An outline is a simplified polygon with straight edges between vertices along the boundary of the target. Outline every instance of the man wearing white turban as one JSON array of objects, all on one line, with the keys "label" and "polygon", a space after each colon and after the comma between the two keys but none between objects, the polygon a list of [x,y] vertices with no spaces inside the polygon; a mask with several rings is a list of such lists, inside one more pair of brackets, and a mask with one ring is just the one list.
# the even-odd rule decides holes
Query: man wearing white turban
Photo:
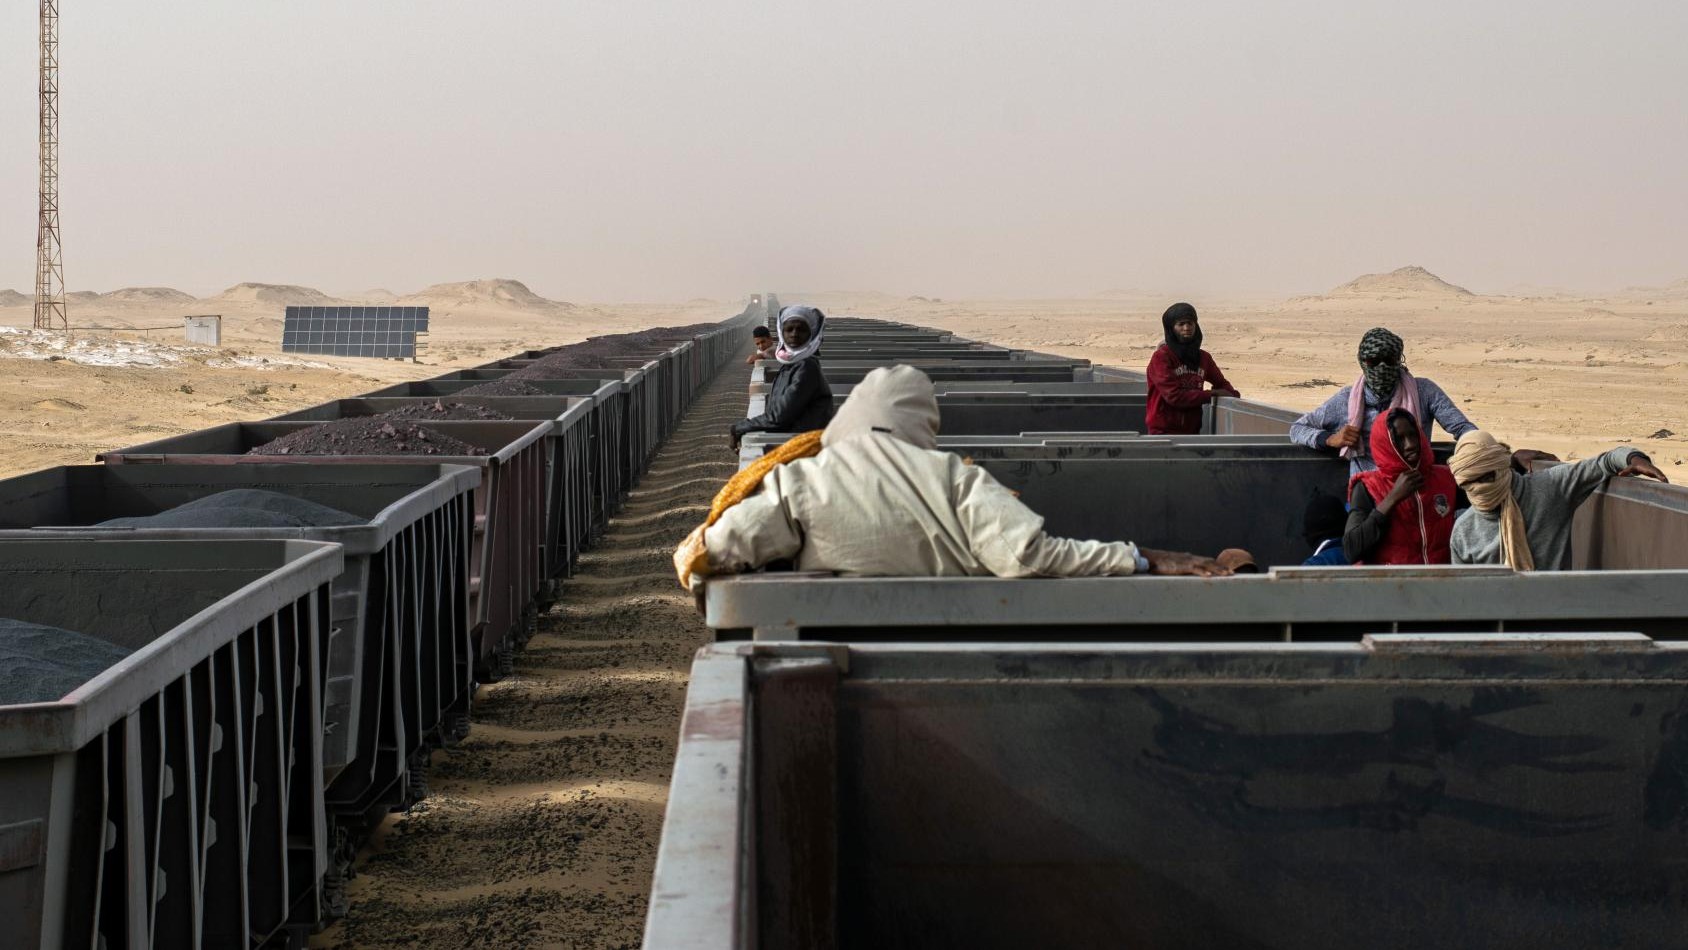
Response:
[{"label": "man wearing white turban", "polygon": [[731,447],[736,451],[744,435],[753,432],[801,432],[823,428],[833,415],[833,398],[818,355],[824,336],[825,314],[816,308],[804,306],[785,307],[779,318],[781,343],[770,354],[780,367],[765,401],[765,412],[734,424],[730,429]]}]

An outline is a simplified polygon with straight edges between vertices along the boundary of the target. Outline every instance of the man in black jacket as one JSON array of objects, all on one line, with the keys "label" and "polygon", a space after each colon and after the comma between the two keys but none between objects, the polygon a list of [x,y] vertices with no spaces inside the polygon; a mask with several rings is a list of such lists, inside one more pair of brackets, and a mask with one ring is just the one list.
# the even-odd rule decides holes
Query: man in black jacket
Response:
[{"label": "man in black jacket", "polygon": [[825,316],[819,309],[803,306],[790,306],[781,311],[779,322],[782,344],[775,349],[774,358],[781,365],[766,400],[764,412],[734,424],[731,430],[732,447],[736,451],[745,433],[761,431],[800,432],[824,428],[833,415],[832,395],[817,354],[823,338]]}]

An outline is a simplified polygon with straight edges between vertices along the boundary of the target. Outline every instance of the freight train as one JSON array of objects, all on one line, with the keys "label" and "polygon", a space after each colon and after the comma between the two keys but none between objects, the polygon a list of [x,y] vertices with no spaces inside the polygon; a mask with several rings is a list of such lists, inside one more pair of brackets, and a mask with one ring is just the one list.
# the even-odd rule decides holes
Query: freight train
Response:
[{"label": "freight train", "polygon": [[653,453],[703,386],[742,352],[749,326],[769,319],[760,300],[722,323],[639,331],[538,351],[257,422],[224,425],[101,454],[94,465],[61,466],[0,481],[0,871],[6,948],[167,948],[293,946],[345,909],[344,887],[354,855],[381,817],[426,795],[428,754],[465,736],[475,684],[504,677],[543,608],[623,503]]},{"label": "freight train", "polygon": [[[1268,569],[1255,577],[1047,580],[841,578],[775,573],[710,580],[701,603],[718,641],[695,662],[646,931],[646,947],[1138,945],[1143,947],[1672,946],[1688,944],[1688,665],[1688,491],[1630,480],[1612,483],[1577,515],[1573,571],[1522,575],[1498,568],[1300,568],[1300,507],[1308,491],[1342,489],[1343,463],[1287,444],[1291,411],[1242,399],[1217,400],[1197,437],[1144,437],[1140,374],[960,339],[940,330],[846,317],[830,321],[824,357],[838,399],[875,366],[904,362],[924,368],[939,387],[944,449],[965,454],[1017,491],[1061,533],[1208,551],[1243,545]],[[16,666],[50,692],[56,656],[29,657],[47,631],[72,631],[101,645],[81,656],[88,678],[60,696],[0,704],[0,896],[10,947],[205,947],[291,945],[341,912],[350,861],[379,817],[426,794],[428,754],[465,736],[474,684],[497,680],[703,384],[741,359],[751,325],[773,323],[781,303],[765,293],[725,323],[628,334],[533,352],[257,422],[233,424],[101,454],[100,464],[60,467],[0,481],[0,623]],[[740,447],[746,461],[784,437],[756,433]],[[761,366],[751,371],[748,413],[767,390]],[[248,523],[221,504],[270,505]]]},{"label": "freight train", "polygon": [[[1055,533],[1206,553],[1244,546],[1264,568],[1253,576],[1002,580],[987,578],[854,578],[774,571],[705,580],[701,601],[715,638],[693,667],[644,940],[645,948],[1112,947],[1165,948],[1686,947],[1688,936],[1688,488],[1614,479],[1576,514],[1572,570],[1519,574],[1501,566],[1303,568],[1302,512],[1312,491],[1344,492],[1347,463],[1288,442],[1292,411],[1243,399],[1215,399],[1196,436],[1144,436],[1145,379],[1137,373],[959,339],[941,330],[871,320],[831,319],[822,356],[838,400],[876,366],[909,362],[933,378],[941,410],[939,449],[963,454],[1021,495]],[[789,436],[770,432],[743,440],[745,463]],[[748,412],[759,410],[769,371],[753,368]]]}]

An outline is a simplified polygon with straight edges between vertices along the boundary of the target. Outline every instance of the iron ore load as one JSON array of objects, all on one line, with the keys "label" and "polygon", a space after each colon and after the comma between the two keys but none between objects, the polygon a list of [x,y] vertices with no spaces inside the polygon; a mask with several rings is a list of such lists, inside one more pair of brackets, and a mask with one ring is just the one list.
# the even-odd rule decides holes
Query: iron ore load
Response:
[{"label": "iron ore load", "polygon": [[[1575,513],[1570,571],[1529,573],[1502,566],[1308,567],[1302,515],[1312,492],[1344,497],[1348,462],[1289,442],[1294,412],[1240,398],[1213,398],[1195,435],[1145,435],[1146,380],[1141,374],[960,339],[942,330],[842,316],[828,320],[821,356],[838,405],[876,368],[912,364],[933,382],[939,413],[937,447],[981,466],[1045,519],[1048,533],[1201,552],[1246,548],[1258,571],[1234,576],[1009,580],[986,577],[864,577],[778,571],[704,577],[694,589],[717,641],[695,659],[644,942],[658,948],[1126,946],[1148,948],[1688,947],[1688,490],[1615,478]],[[791,439],[793,433],[749,432],[740,446],[743,467]],[[764,411],[774,369],[752,364],[747,416]]]}]

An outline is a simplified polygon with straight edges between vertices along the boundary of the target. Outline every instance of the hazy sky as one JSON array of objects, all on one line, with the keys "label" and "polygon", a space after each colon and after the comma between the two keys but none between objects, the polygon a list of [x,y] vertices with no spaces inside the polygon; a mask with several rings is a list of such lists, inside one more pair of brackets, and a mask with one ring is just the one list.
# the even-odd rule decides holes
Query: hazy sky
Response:
[{"label": "hazy sky", "polygon": [[[851,0],[835,3],[635,0],[169,0],[63,0],[62,180],[66,273],[73,290],[160,283],[203,294],[241,280],[302,283],[334,291],[511,275],[549,296],[580,301],[734,296],[757,288],[868,289],[947,296],[1068,295],[1129,286],[1181,294],[1315,292],[1363,273],[1416,263],[1481,292],[1527,282],[1598,290],[1688,276],[1688,3],[1571,0],[1108,2],[970,0]],[[35,2],[0,4],[0,288],[31,289],[35,209]]]}]

